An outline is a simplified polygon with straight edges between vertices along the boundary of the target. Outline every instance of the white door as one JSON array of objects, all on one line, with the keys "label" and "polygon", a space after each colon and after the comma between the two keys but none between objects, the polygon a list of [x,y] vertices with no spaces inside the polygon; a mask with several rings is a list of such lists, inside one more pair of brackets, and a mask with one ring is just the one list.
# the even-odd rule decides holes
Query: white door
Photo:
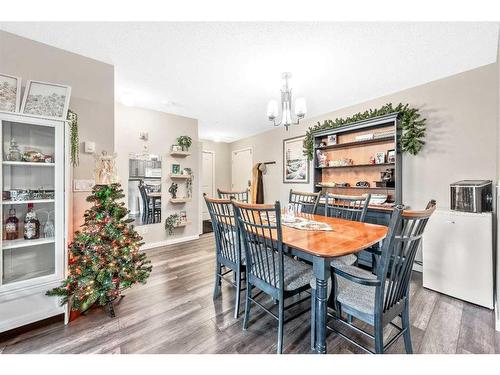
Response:
[{"label": "white door", "polygon": [[[205,194],[209,197],[214,197],[215,192],[214,183],[215,157],[214,151],[202,151],[202,194]],[[208,220],[210,219],[207,207],[204,201],[202,203],[202,220]]]},{"label": "white door", "polygon": [[251,186],[253,161],[252,148],[246,148],[248,149],[237,150],[232,152],[232,186],[231,190],[235,191],[239,191],[247,189]]}]

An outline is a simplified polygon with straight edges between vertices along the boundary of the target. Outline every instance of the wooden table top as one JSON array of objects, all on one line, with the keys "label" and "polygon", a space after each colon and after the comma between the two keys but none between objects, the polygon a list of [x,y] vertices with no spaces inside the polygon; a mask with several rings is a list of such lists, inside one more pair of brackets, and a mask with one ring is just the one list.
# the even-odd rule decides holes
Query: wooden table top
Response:
[{"label": "wooden table top", "polygon": [[289,246],[320,257],[336,257],[358,252],[375,244],[384,239],[388,231],[388,227],[379,225],[326,217],[320,215],[300,214],[304,217],[308,219],[326,223],[332,227],[333,231],[312,231],[297,229],[282,225],[283,243]]}]

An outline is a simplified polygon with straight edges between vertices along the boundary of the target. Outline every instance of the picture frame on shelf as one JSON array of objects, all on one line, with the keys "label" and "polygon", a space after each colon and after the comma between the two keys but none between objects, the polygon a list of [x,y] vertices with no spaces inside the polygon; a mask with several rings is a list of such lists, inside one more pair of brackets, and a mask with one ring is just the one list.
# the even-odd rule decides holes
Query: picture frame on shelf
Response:
[{"label": "picture frame on shelf", "polygon": [[181,168],[180,164],[172,164],[171,169],[171,174],[174,175],[181,175]]},{"label": "picture frame on shelf", "polygon": [[18,77],[0,73],[0,111],[15,112],[19,112],[21,103],[21,84],[22,80],[21,77]]},{"label": "picture frame on shelf", "polygon": [[172,145],[171,148],[171,152],[180,152],[182,151],[182,147],[179,145]]},{"label": "picture frame on shelf", "polygon": [[327,140],[327,145],[329,146],[338,144],[337,143],[337,135],[335,134],[331,135],[328,135]]},{"label": "picture frame on shelf", "polygon": [[182,223],[186,223],[187,221],[187,211],[183,210],[184,211],[180,211],[179,214],[180,222]]},{"label": "picture frame on shelf", "polygon": [[283,140],[283,183],[309,183],[309,162],[305,155],[303,143],[306,136],[300,136]]},{"label": "picture frame on shelf", "polygon": [[395,149],[392,149],[387,151],[387,163],[395,163],[396,161],[396,153]]},{"label": "picture frame on shelf", "polygon": [[376,152],[375,157],[375,164],[384,164],[385,162],[386,152]]},{"label": "picture frame on shelf", "polygon": [[71,87],[67,85],[58,84],[32,80],[28,80],[26,86],[20,111],[21,113],[26,114],[44,117],[49,117],[61,119],[66,119],[69,107],[69,103],[71,94]]}]

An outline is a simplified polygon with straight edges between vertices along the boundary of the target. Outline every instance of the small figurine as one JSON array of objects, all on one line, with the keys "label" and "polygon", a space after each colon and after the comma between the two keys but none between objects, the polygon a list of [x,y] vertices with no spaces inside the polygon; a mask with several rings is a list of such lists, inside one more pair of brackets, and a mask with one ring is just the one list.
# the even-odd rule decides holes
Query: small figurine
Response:
[{"label": "small figurine", "polygon": [[172,197],[172,199],[176,199],[176,196],[178,188],[178,184],[176,183],[172,183],[168,190]]},{"label": "small figurine", "polygon": [[326,154],[321,151],[322,150],[317,150],[317,153],[318,167],[326,167],[327,165],[327,158]]},{"label": "small figurine", "polygon": [[101,155],[93,154],[96,162],[95,173],[95,181],[96,185],[108,185],[113,184],[118,182],[118,178],[115,160],[117,154],[107,155],[106,151],[102,151]]}]

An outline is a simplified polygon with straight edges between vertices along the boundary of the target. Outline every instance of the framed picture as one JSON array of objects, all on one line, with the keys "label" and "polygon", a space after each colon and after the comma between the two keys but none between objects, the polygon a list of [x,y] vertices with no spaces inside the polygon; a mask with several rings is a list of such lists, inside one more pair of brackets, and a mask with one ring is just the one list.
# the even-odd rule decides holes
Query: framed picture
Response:
[{"label": "framed picture", "polygon": [[337,143],[337,135],[335,134],[333,135],[329,135],[327,139],[327,145],[336,145]]},{"label": "framed picture", "polygon": [[62,119],[66,119],[71,92],[71,86],[55,84],[44,82],[30,80],[27,82],[21,109],[21,113],[40,116],[57,118]]},{"label": "framed picture", "polygon": [[388,150],[387,155],[387,163],[395,163],[396,159],[396,153],[394,149],[390,150]]},{"label": "framed picture", "polygon": [[383,164],[385,163],[385,159],[386,153],[384,152],[377,152],[375,155],[375,164]]},{"label": "framed picture", "polygon": [[306,136],[300,136],[293,138],[283,140],[283,183],[309,183],[309,163],[306,156],[304,154],[303,142]]},{"label": "framed picture", "polygon": [[21,78],[0,73],[0,111],[18,112],[20,108],[21,98]]},{"label": "framed picture", "polygon": [[178,145],[172,145],[171,147],[171,151],[173,152],[177,152],[182,151],[182,147]]},{"label": "framed picture", "polygon": [[187,211],[180,211],[179,213],[180,221],[184,223],[187,222]]},{"label": "framed picture", "polygon": [[176,175],[180,175],[181,173],[181,168],[180,164],[172,164],[171,174]]}]

